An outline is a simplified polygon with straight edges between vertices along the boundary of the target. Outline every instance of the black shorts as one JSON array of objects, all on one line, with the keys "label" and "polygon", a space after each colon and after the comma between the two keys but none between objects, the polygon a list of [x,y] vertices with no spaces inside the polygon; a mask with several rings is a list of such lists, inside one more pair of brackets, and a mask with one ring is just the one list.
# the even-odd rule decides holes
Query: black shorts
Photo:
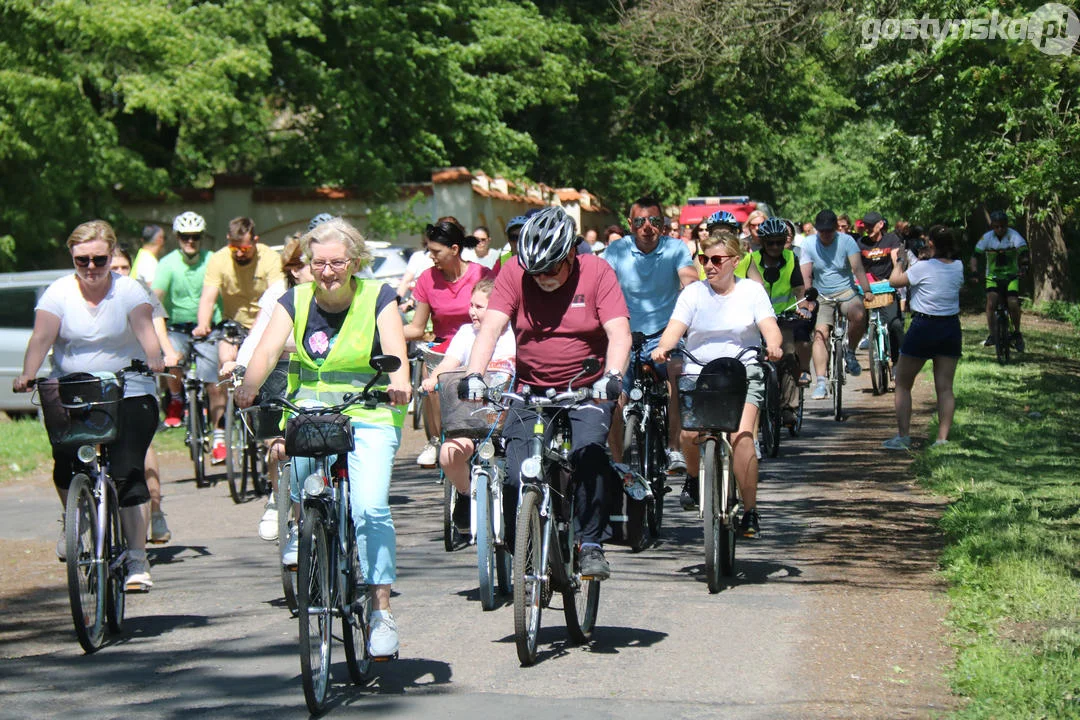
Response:
[{"label": "black shorts", "polygon": [[959,316],[949,316],[937,317],[920,314],[914,314],[900,350],[900,354],[922,359],[932,359],[936,357],[947,357],[960,358],[962,353],[962,334]]}]

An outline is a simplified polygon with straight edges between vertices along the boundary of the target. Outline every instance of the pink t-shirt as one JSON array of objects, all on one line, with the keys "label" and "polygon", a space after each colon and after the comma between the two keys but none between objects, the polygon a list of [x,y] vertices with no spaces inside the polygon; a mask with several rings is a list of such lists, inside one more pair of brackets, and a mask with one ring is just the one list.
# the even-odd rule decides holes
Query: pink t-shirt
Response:
[{"label": "pink t-shirt", "polygon": [[608,340],[603,324],[615,318],[630,316],[616,276],[611,266],[596,256],[584,255],[576,258],[574,267],[566,283],[554,292],[545,292],[522,269],[516,260],[505,262],[497,280],[488,307],[508,315],[517,341],[517,376],[519,381],[535,388],[565,388],[568,382],[581,371],[582,361],[591,356],[601,361],[601,369],[592,376],[579,378],[575,385],[580,386],[593,382],[603,374]]},{"label": "pink t-shirt", "polygon": [[484,277],[494,277],[492,271],[477,263],[468,263],[465,273],[454,282],[448,282],[442,272],[436,268],[432,267],[424,271],[416,281],[413,293],[415,299],[430,306],[434,334],[437,338],[448,340],[463,325],[471,322],[468,313],[473,287]]}]

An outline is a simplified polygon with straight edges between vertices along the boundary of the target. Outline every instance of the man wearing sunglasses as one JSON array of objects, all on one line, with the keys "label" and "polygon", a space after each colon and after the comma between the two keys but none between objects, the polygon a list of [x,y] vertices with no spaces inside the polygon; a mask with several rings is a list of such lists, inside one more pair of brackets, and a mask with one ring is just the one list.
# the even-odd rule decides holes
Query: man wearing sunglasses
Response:
[{"label": "man wearing sunglasses", "polygon": [[[658,200],[645,196],[634,202],[627,217],[632,233],[609,245],[604,258],[614,270],[629,309],[631,332],[642,332],[646,336],[645,357],[649,357],[656,346],[670,318],[681,289],[698,280],[698,273],[688,248],[681,240],[662,234],[666,223]],[[679,376],[680,362],[673,358],[670,362],[673,370],[669,373],[666,365],[655,366],[660,376],[666,378],[669,400],[668,472],[675,474],[686,472],[686,461],[680,449],[680,431],[677,386],[671,379]],[[623,458],[623,427],[622,408],[628,398],[622,393],[613,419],[609,441],[613,462],[620,463]],[[624,378],[624,387],[630,387],[634,381],[635,368],[631,367]]]},{"label": "man wearing sunglasses", "polygon": [[[158,263],[152,287],[168,313],[169,323],[169,338],[173,346],[183,357],[187,357],[191,346],[191,333],[197,324],[199,303],[207,265],[212,253],[201,246],[206,225],[204,218],[190,210],[175,217],[172,227],[179,247],[163,257]],[[195,345],[197,373],[198,378],[207,384],[207,391],[224,398],[223,390],[216,386],[218,365],[216,351],[206,345]],[[183,421],[184,405],[182,391],[183,369],[172,369],[172,377],[168,381],[169,399],[166,405],[164,424],[168,427],[179,427]],[[213,322],[220,322],[220,308],[215,308]]]},{"label": "man wearing sunglasses", "polygon": [[[230,220],[226,246],[213,254],[208,262],[198,309],[198,323],[192,334],[199,339],[210,334],[213,314],[220,297],[223,319],[234,321],[249,331],[259,312],[258,301],[270,285],[285,278],[280,255],[267,246],[258,242],[253,221],[245,216]],[[225,407],[225,396],[221,393],[217,400],[212,396],[210,400],[211,419],[215,427],[211,458],[213,464],[224,463],[227,454],[223,422]],[[236,360],[238,345],[223,339],[218,345],[218,366]]]},{"label": "man wearing sunglasses", "polygon": [[828,362],[827,340],[832,323],[834,306],[838,306],[848,321],[849,348],[846,359],[847,372],[854,377],[862,372],[854,351],[865,331],[866,314],[863,301],[855,291],[856,282],[863,288],[865,300],[872,300],[873,296],[862,265],[862,257],[857,243],[849,234],[837,232],[838,218],[832,210],[824,209],[815,218],[816,234],[807,238],[803,245],[800,257],[804,286],[817,288],[822,297],[816,323],[812,351],[815,370],[817,375],[811,399],[824,399],[827,395],[827,377],[823,374]]}]

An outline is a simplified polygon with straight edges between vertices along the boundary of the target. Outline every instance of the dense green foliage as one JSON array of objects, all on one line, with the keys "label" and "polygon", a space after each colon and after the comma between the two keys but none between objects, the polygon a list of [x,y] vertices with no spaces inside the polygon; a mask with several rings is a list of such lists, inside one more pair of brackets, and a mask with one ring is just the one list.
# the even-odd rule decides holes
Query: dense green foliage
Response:
[{"label": "dense green foliage", "polygon": [[[1064,299],[1070,292],[1066,238],[1080,201],[1080,54],[1050,56],[1024,40],[884,40],[869,48],[864,24],[880,18],[880,4],[851,7],[831,0],[795,0],[779,5],[747,0],[721,4],[683,0],[642,0],[620,4],[588,0],[458,0],[353,3],[348,0],[2,0],[0,12],[0,268],[29,267],[77,221],[96,215],[119,221],[117,191],[153,196],[177,185],[207,186],[216,172],[248,173],[272,185],[342,184],[388,194],[397,183],[424,180],[432,166],[460,165],[594,191],[617,209],[646,190],[675,205],[691,194],[746,193],[769,202],[783,214],[805,219],[825,205],[854,214],[876,207],[891,217],[969,225],[972,236],[984,228],[987,207],[1009,207],[1033,246],[1038,300]],[[955,1],[905,0],[887,12],[895,18],[1023,17],[1034,8],[1014,0]]]}]

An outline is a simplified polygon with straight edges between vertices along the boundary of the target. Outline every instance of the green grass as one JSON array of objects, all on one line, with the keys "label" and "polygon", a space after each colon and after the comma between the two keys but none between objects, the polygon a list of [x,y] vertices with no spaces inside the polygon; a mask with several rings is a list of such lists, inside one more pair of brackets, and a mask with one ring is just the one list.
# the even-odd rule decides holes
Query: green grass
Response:
[{"label": "green grass", "polygon": [[[45,472],[51,468],[51,451],[45,429],[37,419],[20,419],[0,424],[0,484],[36,471]],[[158,431],[153,444],[159,453],[178,452],[186,452],[183,428],[166,431]]]},{"label": "green grass", "polygon": [[957,411],[949,447],[928,449],[916,457],[912,470],[926,487],[954,498],[940,522],[948,541],[941,561],[953,601],[949,617],[958,658],[952,677],[954,690],[969,700],[956,715],[961,718],[1080,718],[1080,402],[1080,336],[1066,325],[1051,332],[1024,325],[1027,353],[1005,368],[995,363],[991,348],[976,347],[986,332],[981,316],[965,322],[965,354],[956,376]]}]

